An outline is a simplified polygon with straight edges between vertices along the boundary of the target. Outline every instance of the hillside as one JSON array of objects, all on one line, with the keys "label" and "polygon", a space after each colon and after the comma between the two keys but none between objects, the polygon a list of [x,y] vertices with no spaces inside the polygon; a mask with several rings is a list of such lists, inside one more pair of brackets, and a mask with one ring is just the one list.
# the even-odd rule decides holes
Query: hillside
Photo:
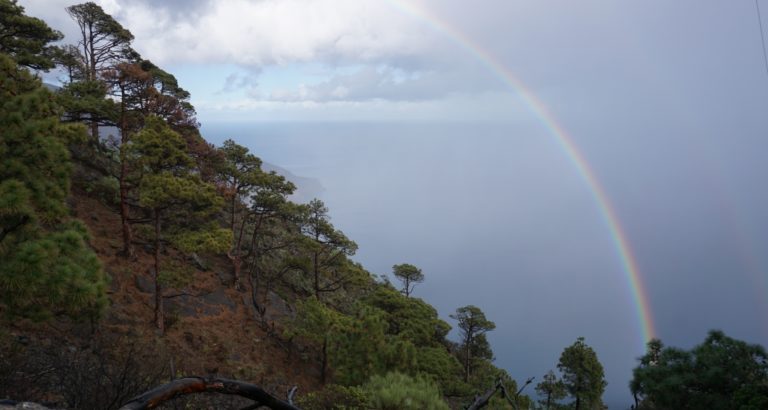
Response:
[{"label": "hillside", "polygon": [[[252,381],[281,397],[291,387],[296,386],[304,393],[319,388],[317,369],[308,362],[295,347],[290,349],[275,335],[283,331],[283,321],[293,313],[279,296],[272,294],[267,319],[273,328],[266,332],[260,325],[248,294],[231,288],[232,276],[224,258],[213,255],[206,255],[193,259],[171,251],[171,257],[179,260],[193,276],[194,285],[180,289],[175,293],[184,295],[168,299],[169,324],[164,335],[160,338],[152,322],[154,290],[151,276],[152,256],[145,248],[138,248],[136,258],[129,260],[119,255],[120,246],[119,215],[76,186],[69,200],[74,215],[86,223],[92,236],[90,243],[98,255],[109,278],[109,306],[94,330],[89,324],[60,321],[43,324],[16,321],[3,336],[5,343],[12,343],[18,354],[28,357],[44,351],[44,357],[51,360],[46,363],[14,363],[15,369],[3,368],[3,373],[10,375],[14,370],[28,372],[25,366],[54,368],[64,365],[69,371],[79,363],[56,363],[60,360],[72,360],[71,356],[123,354],[126,349],[136,349],[149,363],[139,363],[131,377],[139,377],[146,372],[159,375],[158,380],[165,380],[174,369],[176,375],[216,375]],[[42,402],[62,403],[57,393],[47,391]],[[35,393],[15,397],[35,400]],[[57,380],[41,380],[44,387],[46,382],[53,384]],[[88,378],[85,373],[72,376]],[[202,261],[206,266],[197,265],[195,261]]]},{"label": "hillside", "polygon": [[[477,394],[489,391],[475,406],[486,405],[494,393],[518,390],[509,375],[492,364],[494,354],[484,334],[496,327],[473,305],[458,307],[454,316],[462,337],[457,343],[447,338],[451,328],[427,302],[410,296],[413,286],[426,279],[418,267],[405,263],[392,267],[399,285],[373,275],[351,259],[358,245],[330,223],[330,212],[321,200],[297,197],[295,184],[266,165],[253,152],[229,139],[217,147],[204,140],[190,96],[172,75],[144,58],[131,47],[132,34],[94,2],[67,7],[67,12],[89,36],[75,46],[50,46],[62,36],[42,21],[25,15],[16,2],[0,0],[10,32],[0,38],[0,272],[0,399],[34,401],[58,408],[112,409],[157,386],[189,376],[236,379],[232,393],[244,388],[260,392],[256,397],[283,408],[295,408],[286,394],[291,389],[300,408],[449,408],[471,403]],[[176,408],[241,408],[250,402],[241,398],[206,396],[177,398],[166,405]],[[68,75],[60,88],[44,87],[36,73],[57,67]],[[527,397],[503,398],[496,394],[494,405],[504,409],[528,402]],[[129,408],[150,408],[174,397],[170,393],[157,402]],[[183,389],[186,394],[204,389],[200,386]],[[211,387],[219,390],[223,383],[212,381]],[[310,178],[297,182],[312,185]]]}]

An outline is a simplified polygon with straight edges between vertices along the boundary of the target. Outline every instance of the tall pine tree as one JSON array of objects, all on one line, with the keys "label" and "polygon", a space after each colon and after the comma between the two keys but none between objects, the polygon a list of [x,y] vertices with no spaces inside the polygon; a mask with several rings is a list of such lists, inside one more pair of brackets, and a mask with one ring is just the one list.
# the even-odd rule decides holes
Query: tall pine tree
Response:
[{"label": "tall pine tree", "polygon": [[231,232],[227,229],[222,229],[212,222],[216,213],[220,211],[223,204],[213,185],[203,182],[193,169],[193,162],[186,151],[186,146],[180,135],[172,130],[160,117],[148,117],[144,129],[135,135],[130,143],[129,150],[134,166],[143,175],[138,184],[139,203],[148,215],[152,230],[151,239],[153,246],[155,294],[155,324],[160,331],[164,333],[163,282],[162,248],[168,243],[186,251],[194,251],[202,249],[217,252],[225,252],[229,247]]},{"label": "tall pine tree", "polygon": [[82,127],[61,124],[58,119],[61,113],[50,93],[41,86],[40,82],[6,55],[0,54],[0,296],[0,309],[8,316],[41,320],[61,314],[76,318],[96,318],[106,305],[106,282],[99,260],[87,244],[88,235],[83,224],[68,217],[66,201],[69,191],[71,165],[66,143],[85,136]]}]

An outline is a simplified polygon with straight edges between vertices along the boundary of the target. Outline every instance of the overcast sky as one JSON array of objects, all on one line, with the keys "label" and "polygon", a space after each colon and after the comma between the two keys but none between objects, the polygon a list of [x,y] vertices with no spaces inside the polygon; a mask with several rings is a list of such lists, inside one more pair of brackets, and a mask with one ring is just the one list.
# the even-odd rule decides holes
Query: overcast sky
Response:
[{"label": "overcast sky", "polygon": [[[768,79],[754,1],[690,0],[473,0],[261,0],[195,1],[104,0],[98,2],[136,36],[134,47],[145,57],[174,74],[191,93],[206,135],[216,143],[231,136],[264,158],[299,175],[318,179],[335,224],[361,245],[357,258],[375,273],[387,273],[394,263],[410,262],[423,268],[428,278],[415,292],[437,306],[444,317],[461,304],[481,306],[499,328],[489,336],[499,364],[519,380],[553,369],[563,348],[584,335],[606,366],[609,384],[606,399],[618,409],[631,402],[626,385],[643,346],[633,301],[614,246],[590,189],[552,136],[514,90],[477,55],[479,50],[511,73],[547,106],[589,161],[615,209],[638,261],[659,337],[669,345],[689,347],[703,340],[708,329],[721,328],[734,337],[768,345],[768,190],[768,114]],[[75,42],[75,27],[63,10],[71,0],[20,0],[28,13],[45,19]],[[768,0],[759,2],[768,14]]]}]

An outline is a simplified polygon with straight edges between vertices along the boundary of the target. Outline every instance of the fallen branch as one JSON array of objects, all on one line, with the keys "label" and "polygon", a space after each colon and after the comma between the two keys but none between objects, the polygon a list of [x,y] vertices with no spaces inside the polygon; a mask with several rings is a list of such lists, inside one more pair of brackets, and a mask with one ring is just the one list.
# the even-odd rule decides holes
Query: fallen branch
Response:
[{"label": "fallen branch", "polygon": [[497,391],[501,391],[502,395],[515,410],[519,410],[517,399],[525,388],[535,379],[532,377],[527,379],[523,386],[515,393],[515,399],[512,399],[509,395],[503,383],[502,379],[498,379],[496,383],[492,388],[488,390],[482,395],[476,397],[473,403],[466,407],[466,410],[477,410],[487,406],[490,400]]},{"label": "fallen branch", "polygon": [[141,410],[155,408],[164,402],[183,395],[207,392],[241,396],[255,401],[257,406],[265,406],[274,410],[300,410],[299,408],[289,403],[276,398],[258,386],[240,381],[218,378],[206,378],[194,376],[191,376],[175,380],[151,390],[131,400],[123,405],[119,410]]}]

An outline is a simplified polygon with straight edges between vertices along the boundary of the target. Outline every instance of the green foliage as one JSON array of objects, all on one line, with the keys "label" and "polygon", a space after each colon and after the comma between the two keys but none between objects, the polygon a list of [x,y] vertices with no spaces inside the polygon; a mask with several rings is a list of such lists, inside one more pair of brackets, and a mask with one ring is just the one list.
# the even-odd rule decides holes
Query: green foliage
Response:
[{"label": "green foliage", "polygon": [[423,282],[424,276],[421,270],[415,266],[410,264],[393,265],[393,274],[404,283],[402,292],[408,297],[411,293],[415,284]]},{"label": "green foliage", "polygon": [[117,120],[118,112],[118,104],[110,99],[106,99],[107,89],[105,84],[99,81],[93,80],[82,80],[80,81],[73,81],[66,84],[57,92],[57,98],[59,103],[64,109],[66,113],[65,120],[72,121],[96,121],[100,123],[114,124]]},{"label": "green foliage", "polygon": [[344,386],[332,384],[327,386],[322,390],[310,393],[297,399],[298,406],[304,410],[342,410],[365,409],[371,408],[367,394],[361,387],[355,386]]},{"label": "green foliage", "polygon": [[227,189],[226,195],[229,197],[235,197],[249,193],[251,189],[260,183],[260,178],[262,173],[261,166],[262,162],[259,158],[249,152],[247,148],[236,143],[232,140],[228,138],[219,149],[224,159],[219,165],[218,172],[219,178],[222,183],[226,185]]},{"label": "green foliage", "polygon": [[369,306],[359,305],[359,309],[354,316],[347,320],[343,329],[336,336],[336,346],[334,364],[337,379],[344,384],[360,384],[374,375],[380,375],[391,371],[412,372],[416,362],[416,349],[412,342],[404,338],[391,335],[386,333],[387,326],[386,315],[383,311]]},{"label": "green foliage", "polygon": [[470,386],[463,382],[461,377],[462,371],[462,367],[458,359],[453,355],[449,353],[445,347],[421,347],[416,350],[415,355],[415,362],[414,366],[406,370],[407,373],[414,373],[431,379],[436,382],[443,394],[451,396],[466,396],[471,394],[472,390]]},{"label": "green foliage", "polygon": [[28,191],[30,204],[43,221],[52,221],[67,214],[65,200],[68,194],[71,165],[66,143],[77,138],[83,130],[79,127],[61,125],[58,119],[59,107],[52,103],[50,93],[39,85],[41,84],[6,56],[0,54],[0,129],[2,133],[0,144],[0,154],[3,159],[0,163],[0,175],[2,182],[14,179],[21,182]]},{"label": "green foliage", "polygon": [[543,378],[541,382],[537,384],[535,390],[543,399],[538,402],[547,410],[559,407],[558,401],[564,399],[566,396],[566,389],[564,383],[558,379],[554,372],[551,369]]},{"label": "green foliage", "polygon": [[469,382],[474,369],[480,365],[484,360],[492,360],[493,356],[486,338],[484,334],[495,329],[495,324],[491,321],[487,319],[481,309],[472,305],[468,305],[457,309],[450,317],[458,321],[458,326],[461,331],[462,340],[460,346],[460,358],[464,367],[464,381]]},{"label": "green foliage", "polygon": [[62,125],[58,119],[59,109],[53,102],[51,94],[41,87],[39,82],[5,55],[0,54],[0,151],[0,250],[0,305],[7,316],[42,320],[60,313],[77,319],[97,317],[106,305],[105,287],[106,281],[99,260],[87,244],[88,234],[83,224],[68,219],[66,201],[69,191],[71,167],[66,144],[82,136],[82,128]]},{"label": "green foliage", "polygon": [[[221,251],[228,249],[231,233],[210,222],[222,206],[222,199],[217,193],[213,185],[203,182],[193,168],[194,164],[186,151],[186,145],[181,136],[170,128],[161,118],[152,116],[147,118],[145,127],[132,138],[125,149],[126,159],[142,176],[138,181],[139,205],[151,216],[154,251],[154,267],[159,276],[163,271],[160,250],[164,243],[170,243],[187,252],[202,250]],[[162,292],[158,290],[155,305],[155,324],[162,331],[164,326],[162,300]],[[155,285],[161,284],[158,280]]]},{"label": "green foliage", "polygon": [[219,252],[228,248],[231,235],[228,230],[223,230],[210,223],[210,218],[221,209],[222,202],[213,185],[204,182],[193,171],[193,161],[186,152],[186,146],[179,134],[175,132],[159,117],[149,117],[145,128],[133,137],[128,149],[133,166],[140,170],[144,174],[138,185],[140,205],[163,215],[164,221],[173,223],[164,228],[168,233],[165,238],[188,252],[204,249]]},{"label": "green foliage", "polygon": [[439,318],[436,309],[420,299],[408,298],[387,284],[378,284],[361,302],[375,308],[381,315],[386,324],[385,333],[391,344],[399,343],[409,348],[404,350],[414,357],[406,361],[409,365],[387,369],[396,370],[413,375],[419,374],[434,380],[444,393],[455,395],[469,394],[470,388],[459,379],[463,368],[456,357],[450,354],[445,338],[451,326]]},{"label": "green foliage", "polygon": [[189,284],[195,269],[188,264],[175,260],[170,260],[160,272],[158,279],[164,287],[181,288]]},{"label": "green foliage", "polygon": [[407,298],[391,287],[386,285],[377,285],[371,293],[364,298],[364,302],[385,312],[385,318],[388,324],[387,333],[398,336],[410,341],[416,346],[428,346],[433,347],[442,346],[446,336],[451,329],[449,325],[438,317],[437,311],[430,305],[419,299]]},{"label": "green foliage", "polygon": [[563,376],[562,380],[569,395],[575,399],[574,403],[575,409],[602,409],[602,397],[606,384],[603,368],[592,348],[585,343],[583,337],[579,337],[574,344],[564,349],[562,353],[557,366]]},{"label": "green foliage", "polygon": [[229,247],[231,239],[231,230],[218,227],[215,223],[202,224],[196,229],[179,231],[176,235],[171,238],[171,242],[181,250],[189,253],[201,251],[205,251],[215,253],[225,253]]},{"label": "green foliage", "polygon": [[343,316],[334,310],[326,306],[321,302],[315,298],[307,298],[309,299],[299,301],[296,307],[297,313],[295,319],[288,324],[285,334],[288,338],[297,337],[315,343],[321,343],[329,336],[339,331],[343,325]]},{"label": "green foliage", "polygon": [[99,199],[103,203],[109,206],[117,206],[119,203],[119,184],[117,179],[111,176],[105,176],[89,181],[77,181],[81,184],[85,186],[81,187],[91,196]]},{"label": "green foliage", "polygon": [[0,0],[0,53],[5,53],[15,60],[20,65],[35,69],[47,70],[54,67],[53,59],[54,47],[48,45],[60,39],[64,36],[59,32],[50,28],[44,21],[24,14],[24,8],[18,5],[16,0]]},{"label": "green foliage", "polygon": [[389,410],[440,410],[449,408],[442,398],[436,385],[427,379],[416,377],[412,377],[399,373],[394,372],[381,376],[374,376],[363,386],[369,396],[372,409]]},{"label": "green foliage", "polygon": [[315,199],[301,209],[303,214],[300,220],[303,237],[302,245],[305,250],[297,260],[296,266],[309,276],[311,281],[311,289],[316,298],[320,298],[322,294],[339,290],[353,278],[348,269],[350,266],[347,257],[354,255],[357,249],[357,245],[331,224],[328,209],[321,200]]},{"label": "green foliage", "polygon": [[4,272],[0,280],[0,288],[2,292],[2,301],[10,315],[27,317],[36,320],[48,319],[52,314],[64,314],[75,319],[95,318],[106,305],[106,283],[99,260],[87,244],[88,237],[83,226],[72,221],[68,226],[63,226],[54,231],[20,243],[13,247],[11,252],[3,256],[0,262],[0,271]]},{"label": "green foliage", "polygon": [[639,359],[640,365],[634,369],[630,389],[639,401],[639,409],[697,409],[704,408],[717,410],[722,409],[759,409],[768,408],[768,356],[763,346],[750,344],[729,337],[720,331],[711,331],[703,343],[689,351],[664,346],[659,340],[649,341],[647,353]]}]

